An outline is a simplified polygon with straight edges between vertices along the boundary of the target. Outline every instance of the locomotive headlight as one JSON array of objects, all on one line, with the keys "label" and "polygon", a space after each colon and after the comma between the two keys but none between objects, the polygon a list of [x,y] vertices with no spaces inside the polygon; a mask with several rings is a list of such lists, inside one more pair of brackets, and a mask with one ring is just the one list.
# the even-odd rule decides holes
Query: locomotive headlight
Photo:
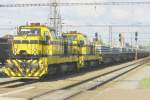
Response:
[{"label": "locomotive headlight", "polygon": [[39,67],[43,67],[43,63],[39,64],[41,66]]},{"label": "locomotive headlight", "polygon": [[14,48],[14,55],[16,55],[17,49],[18,48]]},{"label": "locomotive headlight", "polygon": [[34,55],[36,55],[36,48],[34,48],[34,49],[33,52],[34,50]]},{"label": "locomotive headlight", "polygon": [[32,68],[38,68],[39,66],[39,64],[32,64],[32,66],[31,64]]}]

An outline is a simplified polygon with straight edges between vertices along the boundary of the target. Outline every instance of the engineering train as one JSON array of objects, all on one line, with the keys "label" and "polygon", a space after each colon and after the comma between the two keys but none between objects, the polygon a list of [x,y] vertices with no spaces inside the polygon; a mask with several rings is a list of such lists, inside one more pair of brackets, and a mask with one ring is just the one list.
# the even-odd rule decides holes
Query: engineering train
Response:
[{"label": "engineering train", "polygon": [[[122,48],[112,48],[107,46],[103,46],[97,37],[91,42],[88,39],[83,33],[76,32],[74,31],[66,33],[62,33],[61,35],[56,35],[55,30],[46,26],[42,25],[39,24],[41,23],[31,23],[31,25],[20,26],[17,31],[17,35],[15,35],[12,41],[12,44],[11,49],[12,53],[9,58],[8,58],[3,70],[9,77],[30,78],[36,78],[38,79],[44,77],[42,76],[51,75],[57,73],[65,73],[69,71],[77,71],[79,70],[90,66],[91,67],[97,66],[98,64],[112,62],[116,62],[122,60],[132,60],[134,59],[135,51],[134,49]],[[138,54],[141,55],[137,58],[146,57],[149,53],[144,51],[139,51]]]}]

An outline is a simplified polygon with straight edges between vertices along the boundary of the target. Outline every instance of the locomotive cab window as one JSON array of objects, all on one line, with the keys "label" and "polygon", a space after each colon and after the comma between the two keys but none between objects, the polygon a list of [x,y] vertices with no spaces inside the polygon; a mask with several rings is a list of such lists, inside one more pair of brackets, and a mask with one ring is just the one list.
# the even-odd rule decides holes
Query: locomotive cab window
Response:
[{"label": "locomotive cab window", "polygon": [[33,29],[25,28],[20,28],[18,34],[19,35],[23,36],[21,35],[33,36],[39,36],[40,34],[40,29],[35,29],[37,28]]},{"label": "locomotive cab window", "polygon": [[47,30],[45,33],[44,31],[45,36],[45,40],[48,41],[50,39],[49,32]]},{"label": "locomotive cab window", "polygon": [[68,40],[75,41],[77,41],[77,36],[75,35],[71,35],[73,36],[67,36]]},{"label": "locomotive cab window", "polygon": [[56,38],[56,35],[54,30],[49,31],[51,32],[52,38]]}]

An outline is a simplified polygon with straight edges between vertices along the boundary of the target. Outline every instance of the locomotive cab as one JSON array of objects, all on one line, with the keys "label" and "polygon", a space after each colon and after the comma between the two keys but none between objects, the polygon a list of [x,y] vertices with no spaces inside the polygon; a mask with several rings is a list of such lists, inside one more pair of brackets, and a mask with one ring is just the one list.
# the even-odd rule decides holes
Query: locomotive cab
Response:
[{"label": "locomotive cab", "polygon": [[[51,44],[56,43],[61,44],[62,42],[54,35],[54,31],[51,29],[45,26],[38,25],[34,24],[35,25],[27,26],[20,26],[18,30],[17,34],[14,38],[13,45],[13,49],[14,55],[21,55],[38,56],[42,56],[58,54],[62,53],[62,51],[59,51],[56,46],[53,46],[53,49],[52,46],[49,45],[53,45]],[[48,45],[50,46],[47,46]],[[48,49],[45,49],[46,48]]]},{"label": "locomotive cab", "polygon": [[41,29],[36,27],[32,28],[34,27],[30,28],[29,26],[21,26],[21,28],[20,26],[16,36],[14,38],[13,45],[13,49],[14,55],[34,55],[41,54],[42,52],[42,46],[40,44],[41,40],[42,42],[41,33]]},{"label": "locomotive cab", "polygon": [[66,41],[67,41],[69,49],[68,51],[72,52],[69,54],[82,54],[80,55],[84,54],[82,55],[90,54],[90,47],[86,45],[90,45],[89,44],[87,40],[87,38],[84,34],[76,32],[77,31],[72,31],[68,33],[63,33],[63,38],[64,36]]}]

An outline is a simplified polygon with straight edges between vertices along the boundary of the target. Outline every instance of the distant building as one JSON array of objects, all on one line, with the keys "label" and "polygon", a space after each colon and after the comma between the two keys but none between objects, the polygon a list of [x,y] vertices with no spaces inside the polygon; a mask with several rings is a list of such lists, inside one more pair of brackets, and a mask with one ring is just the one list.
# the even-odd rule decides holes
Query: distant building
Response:
[{"label": "distant building", "polygon": [[13,37],[10,35],[5,35],[7,36],[0,37],[0,64],[4,64],[6,60],[9,56],[11,52],[11,51],[10,47],[11,49],[11,44]]},{"label": "distant building", "polygon": [[8,35],[5,35],[1,37],[0,38],[0,39],[4,39],[8,40],[8,43],[11,43],[13,39],[13,35],[12,35],[6,34]]}]

